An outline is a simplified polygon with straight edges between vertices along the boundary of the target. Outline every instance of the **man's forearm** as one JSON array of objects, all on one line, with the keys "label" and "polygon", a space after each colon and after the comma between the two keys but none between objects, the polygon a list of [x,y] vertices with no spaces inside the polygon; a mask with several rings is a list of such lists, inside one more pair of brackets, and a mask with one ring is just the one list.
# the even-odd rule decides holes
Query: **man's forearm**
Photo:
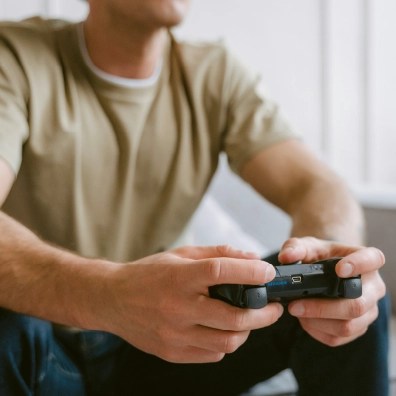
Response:
[{"label": "man's forearm", "polygon": [[303,191],[299,199],[294,201],[295,203],[290,211],[293,223],[291,234],[298,237],[303,236],[314,236],[323,239],[335,240],[356,245],[360,245],[364,243],[365,235],[365,223],[362,209],[357,201],[350,192],[344,183],[337,178],[329,180],[314,181],[310,187]]},{"label": "man's forearm", "polygon": [[95,310],[103,295],[102,291],[104,278],[107,272],[111,271],[115,264],[100,260],[90,260],[62,250],[45,243],[26,228],[0,211],[0,306],[14,311],[39,317],[51,321],[73,326],[88,328],[95,327],[94,321]]},{"label": "man's forearm", "polygon": [[350,244],[362,244],[364,237],[364,220],[361,208],[348,189],[345,182],[322,161],[317,158],[306,146],[295,140],[288,140],[274,145],[260,152],[245,165],[241,173],[244,179],[256,189],[264,197],[290,215],[293,223],[291,236],[312,236],[322,239],[336,240]]}]

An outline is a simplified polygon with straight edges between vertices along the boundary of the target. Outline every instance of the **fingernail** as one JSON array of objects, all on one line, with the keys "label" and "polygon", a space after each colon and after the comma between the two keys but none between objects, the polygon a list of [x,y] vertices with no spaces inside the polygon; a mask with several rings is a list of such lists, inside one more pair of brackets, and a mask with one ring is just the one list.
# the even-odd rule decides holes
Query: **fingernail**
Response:
[{"label": "fingernail", "polygon": [[289,312],[291,315],[299,317],[300,316],[304,315],[305,311],[305,309],[303,303],[297,302],[290,306],[289,307]]},{"label": "fingernail", "polygon": [[338,272],[341,277],[348,277],[352,275],[353,271],[354,268],[352,264],[347,262],[348,263],[343,263],[340,268]]}]

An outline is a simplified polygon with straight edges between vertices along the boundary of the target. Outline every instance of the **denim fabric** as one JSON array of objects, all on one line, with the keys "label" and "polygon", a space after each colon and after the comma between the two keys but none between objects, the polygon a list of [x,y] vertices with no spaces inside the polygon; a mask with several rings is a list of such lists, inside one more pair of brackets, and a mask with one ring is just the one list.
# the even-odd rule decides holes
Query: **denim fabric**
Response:
[{"label": "denim fabric", "polygon": [[84,395],[84,387],[83,376],[80,369],[76,365],[67,355],[53,337],[51,324],[41,320],[17,314],[4,310],[0,310],[0,394],[5,396],[34,395],[55,395],[59,396],[78,395]]},{"label": "denim fabric", "polygon": [[238,395],[257,383],[264,380],[289,367],[294,371],[302,396],[388,396],[388,334],[389,298],[380,302],[380,315],[364,336],[349,344],[335,348],[328,347],[314,340],[301,329],[297,320],[286,313],[275,325],[252,332],[247,342],[234,353],[227,355],[220,363],[200,364],[172,364],[140,351],[113,335],[95,331],[72,333],[54,330],[50,324],[41,320],[0,309],[0,396],[34,395],[53,396],[79,396],[85,395],[106,396],[149,395],[158,396],[211,395],[222,396]]},{"label": "denim fabric", "polygon": [[380,316],[364,336],[349,344],[335,348],[326,346],[312,339],[300,326],[297,320],[286,313],[277,323],[272,326],[252,332],[247,342],[235,352],[228,355],[219,363],[181,365],[171,364],[136,350],[127,350],[125,357],[127,372],[120,376],[118,395],[159,395],[164,396],[193,395],[200,396],[204,395],[223,396],[239,395],[254,385],[269,378],[288,367],[292,369],[299,386],[299,396],[388,396],[388,298],[380,301]]}]

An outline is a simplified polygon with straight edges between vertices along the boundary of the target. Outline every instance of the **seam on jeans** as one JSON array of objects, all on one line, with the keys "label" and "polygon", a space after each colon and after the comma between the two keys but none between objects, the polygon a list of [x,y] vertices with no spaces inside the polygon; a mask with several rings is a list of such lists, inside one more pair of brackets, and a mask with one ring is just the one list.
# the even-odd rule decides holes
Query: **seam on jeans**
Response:
[{"label": "seam on jeans", "polygon": [[56,357],[53,353],[50,353],[47,359],[47,363],[46,367],[47,369],[39,378],[40,383],[45,377],[47,372],[48,372],[48,367],[50,363],[52,363],[56,369],[62,373],[63,374],[71,378],[77,379],[82,377],[81,373],[77,371],[70,371],[61,365]]},{"label": "seam on jeans", "polygon": [[37,383],[41,383],[45,378],[47,374],[48,370],[48,366],[50,358],[49,355],[45,360],[45,364],[42,370],[42,371],[38,377],[37,382]]}]

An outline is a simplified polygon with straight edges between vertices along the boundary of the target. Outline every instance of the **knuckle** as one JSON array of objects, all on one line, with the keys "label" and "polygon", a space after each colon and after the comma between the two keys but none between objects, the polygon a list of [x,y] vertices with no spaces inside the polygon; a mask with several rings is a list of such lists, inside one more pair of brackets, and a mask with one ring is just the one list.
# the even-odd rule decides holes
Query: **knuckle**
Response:
[{"label": "knuckle", "polygon": [[376,259],[377,257],[378,259],[378,260],[382,267],[385,263],[385,256],[383,252],[379,249],[375,247],[370,247],[369,249],[372,251]]},{"label": "knuckle", "polygon": [[334,348],[339,346],[340,344],[341,346],[341,342],[339,337],[332,336],[328,336],[324,341],[324,342],[327,346],[332,347]]},{"label": "knuckle", "polygon": [[166,361],[175,363],[179,361],[180,360],[180,356],[179,355],[175,349],[167,347],[166,345],[161,345],[158,350],[156,354],[157,356]]},{"label": "knuckle", "polygon": [[341,325],[339,335],[342,337],[349,337],[355,334],[355,327],[353,321],[343,321]]},{"label": "knuckle", "polygon": [[296,237],[293,237],[289,238],[283,243],[282,248],[286,248],[285,247],[294,245],[298,243],[299,239]]},{"label": "knuckle", "polygon": [[284,312],[284,309],[282,305],[280,304],[275,305],[271,306],[273,307],[272,314],[270,317],[271,323],[275,323],[281,317]]},{"label": "knuckle", "polygon": [[337,347],[344,343],[344,339],[342,337],[330,334],[322,334],[319,339],[322,343],[329,347],[333,347],[331,348]]},{"label": "knuckle", "polygon": [[208,362],[216,363],[221,361],[225,356],[225,353],[219,352],[217,353],[213,353],[209,359],[208,358]]},{"label": "knuckle", "polygon": [[214,284],[218,283],[219,279],[221,279],[222,267],[220,260],[216,258],[212,258],[207,260],[206,265],[206,270],[210,279],[211,279]]},{"label": "knuckle", "polygon": [[305,236],[298,239],[305,241],[303,242],[307,244],[307,245],[314,246],[318,245],[323,243],[324,242],[315,237],[311,236]]},{"label": "knuckle", "polygon": [[217,245],[216,247],[217,253],[218,251],[219,256],[223,256],[228,257],[232,253],[234,249],[229,245],[228,244],[225,244],[221,245]]},{"label": "knuckle", "polygon": [[312,243],[319,243],[319,239],[315,237],[311,236],[308,236],[304,238],[306,240]]},{"label": "knuckle", "polygon": [[276,303],[271,303],[264,308],[266,312],[265,317],[265,327],[274,323],[279,319],[283,312],[284,311],[281,305]]},{"label": "knuckle", "polygon": [[170,251],[163,251],[165,252],[161,252],[157,254],[160,255],[161,259],[162,262],[166,262],[172,260],[174,260],[178,255],[174,253],[176,252]]},{"label": "knuckle", "polygon": [[366,305],[366,300],[362,297],[359,298],[354,300],[351,300],[350,311],[350,316],[353,318],[357,318],[363,316],[366,312],[367,308]]},{"label": "knuckle", "polygon": [[245,330],[246,322],[246,315],[245,310],[239,309],[235,309],[235,311],[233,319],[233,329],[236,331],[240,331]]},{"label": "knuckle", "polygon": [[239,348],[240,344],[239,338],[237,334],[230,334],[226,336],[224,340],[223,351],[225,353],[232,353],[236,351]]},{"label": "knuckle", "polygon": [[190,251],[192,248],[192,247],[188,245],[184,245],[184,246],[177,247],[173,249],[166,251],[163,253],[162,254],[169,259],[181,258],[182,257],[187,256]]}]

